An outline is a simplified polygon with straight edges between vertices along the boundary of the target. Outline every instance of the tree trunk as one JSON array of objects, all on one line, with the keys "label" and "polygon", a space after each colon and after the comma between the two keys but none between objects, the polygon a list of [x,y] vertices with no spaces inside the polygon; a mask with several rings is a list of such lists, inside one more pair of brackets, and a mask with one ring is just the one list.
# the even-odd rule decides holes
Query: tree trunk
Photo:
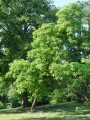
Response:
[{"label": "tree trunk", "polygon": [[37,98],[36,95],[32,103],[31,110],[32,111],[34,111],[34,109],[36,105]]},{"label": "tree trunk", "polygon": [[24,107],[28,107],[29,105],[28,97],[28,93],[27,88],[22,94],[22,106]]}]

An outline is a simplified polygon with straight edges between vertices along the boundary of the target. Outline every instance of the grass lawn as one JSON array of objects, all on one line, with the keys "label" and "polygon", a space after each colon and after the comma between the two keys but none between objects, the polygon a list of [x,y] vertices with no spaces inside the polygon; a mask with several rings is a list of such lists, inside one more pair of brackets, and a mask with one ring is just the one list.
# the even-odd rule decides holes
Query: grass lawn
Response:
[{"label": "grass lawn", "polygon": [[34,112],[32,113],[30,112],[30,108],[25,109],[23,108],[10,109],[6,110],[0,110],[0,120],[90,120],[90,104],[84,103],[86,104],[70,103],[64,103],[66,104],[62,104],[50,106],[46,106],[36,107]]}]

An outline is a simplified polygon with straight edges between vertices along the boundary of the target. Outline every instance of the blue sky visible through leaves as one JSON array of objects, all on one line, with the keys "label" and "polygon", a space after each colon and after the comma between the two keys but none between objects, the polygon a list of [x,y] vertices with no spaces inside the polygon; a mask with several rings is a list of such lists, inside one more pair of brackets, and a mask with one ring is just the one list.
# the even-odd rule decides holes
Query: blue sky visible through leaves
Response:
[{"label": "blue sky visible through leaves", "polygon": [[82,0],[53,0],[55,5],[58,7],[62,7],[70,3],[80,1],[84,1]]}]

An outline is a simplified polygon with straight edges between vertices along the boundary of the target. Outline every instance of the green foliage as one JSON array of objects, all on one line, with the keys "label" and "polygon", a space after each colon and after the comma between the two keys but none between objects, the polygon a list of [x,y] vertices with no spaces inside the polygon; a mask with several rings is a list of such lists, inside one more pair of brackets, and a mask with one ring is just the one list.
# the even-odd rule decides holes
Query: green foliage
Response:
[{"label": "green foliage", "polygon": [[[7,2],[2,0],[0,10],[1,17],[0,18],[0,29],[2,29],[2,33],[1,46],[4,46],[4,48],[8,48],[9,49],[8,56],[10,60],[11,61],[18,58],[26,58],[26,55],[27,51],[31,49],[30,43],[32,42],[32,32],[36,29],[42,25],[42,23],[46,23],[51,21],[55,21],[56,17],[55,18],[55,14],[57,10],[53,4],[48,0],[26,0],[19,0],[17,1],[11,0]],[[52,15],[51,13],[50,11],[52,11]]]},{"label": "green foliage", "polygon": [[23,59],[19,60],[14,60],[13,63],[10,63],[10,71],[6,74],[6,78],[9,77],[10,78],[14,78],[11,80],[15,79],[14,80],[16,79],[17,80],[13,82],[15,83],[13,83],[16,87],[18,92],[20,92],[20,93],[24,91],[24,89],[26,89],[30,80],[30,78],[28,74],[30,73],[28,72],[30,68],[30,64],[28,60],[27,61]]},{"label": "green foliage", "polygon": [[21,100],[20,93],[19,95],[15,87],[16,86],[13,86],[11,85],[8,92],[8,96],[7,94],[9,103],[7,106],[6,104],[7,108],[11,106],[12,107],[17,107],[21,106]]},{"label": "green foliage", "polygon": [[66,92],[61,90],[63,89],[56,89],[52,92],[51,97],[50,103],[53,104],[58,104],[64,102],[66,102],[66,95],[63,93]]},{"label": "green foliage", "polygon": [[88,28],[90,29],[90,9],[89,11],[90,7],[90,0],[86,0],[88,1],[82,1],[80,4],[84,13],[85,13],[85,16],[83,16],[83,20],[85,24],[88,24]]},{"label": "green foliage", "polygon": [[54,61],[60,61],[59,50],[59,45],[60,43],[58,38],[55,38],[56,29],[54,28],[55,24],[51,23],[50,24],[46,24],[42,25],[42,27],[38,29],[38,30],[33,33],[34,42],[33,40],[32,44],[32,48],[34,48],[29,52],[28,53],[28,57],[32,60],[31,64],[31,68],[33,73],[32,74],[33,78],[36,77],[35,79],[38,79],[36,80],[41,81],[41,83],[43,86],[42,90],[43,88],[47,89],[45,90],[43,92],[45,91],[46,94],[46,90],[47,90],[47,92],[52,90],[49,89],[54,89],[51,87],[53,86],[49,87],[52,83],[53,82],[54,82],[53,78],[49,72],[49,68],[50,64]]},{"label": "green foliage", "polygon": [[0,100],[0,109],[4,109],[5,107],[5,106]]}]

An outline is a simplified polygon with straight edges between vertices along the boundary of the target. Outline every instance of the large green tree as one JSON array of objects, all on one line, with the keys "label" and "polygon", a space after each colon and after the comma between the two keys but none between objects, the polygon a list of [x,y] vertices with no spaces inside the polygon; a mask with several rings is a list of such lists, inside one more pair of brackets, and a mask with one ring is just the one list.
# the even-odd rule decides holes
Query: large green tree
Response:
[{"label": "large green tree", "polygon": [[[27,59],[27,51],[31,49],[31,42],[33,41],[32,34],[33,31],[38,28],[42,25],[42,23],[54,22],[56,21],[56,17],[55,14],[57,10],[57,8],[53,5],[51,1],[47,0],[12,0],[4,1],[6,0],[1,0],[0,5],[0,16],[1,14],[0,21],[0,47],[3,51],[4,55],[5,55],[1,61],[2,61],[1,67],[0,68],[2,68],[1,70],[2,75],[6,75],[5,74],[8,70],[9,66],[7,65],[15,59]],[[24,94],[25,96],[25,93]]]},{"label": "large green tree", "polygon": [[[53,23],[50,24],[46,24],[42,25],[42,27],[35,31],[33,35],[34,40],[31,45],[33,49],[29,52],[28,51],[28,55],[29,61],[23,60],[14,61],[14,63],[11,63],[10,66],[9,72],[7,73],[7,77],[11,77],[15,79],[14,83],[15,87],[19,90],[17,91],[21,93],[26,89],[28,89],[28,90],[34,98],[34,104],[32,104],[32,109],[35,103],[35,99],[37,98],[37,100],[41,98],[41,100],[44,96],[48,96],[53,90],[57,84],[56,83],[54,80],[52,75],[50,74],[49,69],[50,64],[54,61],[60,61],[59,50],[59,46],[60,42],[58,38],[56,40],[55,35],[57,30],[55,29],[54,28],[55,24]],[[28,63],[27,65],[22,63]],[[54,34],[51,33],[53,32]]]}]

